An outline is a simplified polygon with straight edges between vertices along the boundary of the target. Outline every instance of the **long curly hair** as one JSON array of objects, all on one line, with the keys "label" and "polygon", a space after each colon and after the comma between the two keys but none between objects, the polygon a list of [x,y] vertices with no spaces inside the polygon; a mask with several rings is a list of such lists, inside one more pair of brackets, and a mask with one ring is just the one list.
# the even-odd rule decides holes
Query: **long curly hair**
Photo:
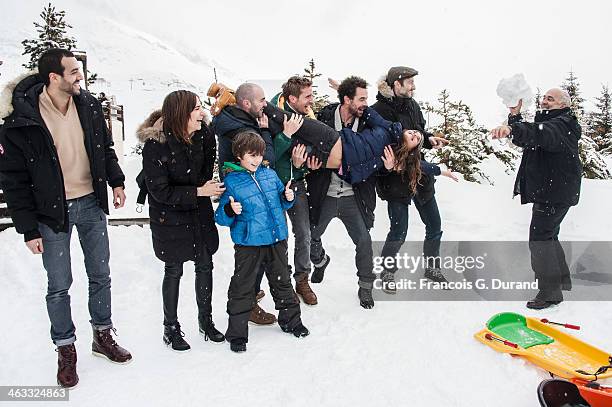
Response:
[{"label": "long curly hair", "polygon": [[408,180],[410,189],[412,194],[416,194],[416,189],[419,184],[422,174],[420,162],[421,160],[421,151],[422,141],[417,147],[409,148],[402,138],[402,143],[395,148],[396,165],[395,170],[402,176],[402,180]]}]

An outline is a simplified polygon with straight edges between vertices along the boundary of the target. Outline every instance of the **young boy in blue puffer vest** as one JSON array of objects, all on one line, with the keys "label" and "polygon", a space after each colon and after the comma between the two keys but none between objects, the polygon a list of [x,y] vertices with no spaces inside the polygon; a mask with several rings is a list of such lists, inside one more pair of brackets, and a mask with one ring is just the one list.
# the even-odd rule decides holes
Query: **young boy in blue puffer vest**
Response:
[{"label": "young boy in blue puffer vest", "polygon": [[230,227],[231,238],[235,244],[235,270],[229,286],[227,310],[229,317],[226,339],[230,342],[230,349],[235,352],[245,352],[248,339],[248,322],[250,313],[256,301],[255,284],[258,270],[262,261],[266,261],[268,265],[266,273],[276,308],[279,312],[278,323],[283,331],[291,333],[297,337],[306,337],[310,332],[302,324],[299,303],[292,287],[288,266],[287,245],[288,231],[284,212],[293,205],[294,193],[290,186],[290,182],[285,186],[274,171],[261,165],[266,145],[263,139],[255,132],[248,130],[235,135],[232,145],[232,153],[239,160],[240,166],[225,162],[224,169],[229,169],[224,179],[225,191],[221,197],[215,216],[216,222],[220,225]]}]

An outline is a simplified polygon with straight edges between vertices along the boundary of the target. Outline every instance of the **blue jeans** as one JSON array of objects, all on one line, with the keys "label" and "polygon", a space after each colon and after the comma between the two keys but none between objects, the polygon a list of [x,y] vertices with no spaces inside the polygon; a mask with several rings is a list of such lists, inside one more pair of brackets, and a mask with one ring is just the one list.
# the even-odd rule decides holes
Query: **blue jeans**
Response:
[{"label": "blue jeans", "polygon": [[112,327],[111,316],[111,284],[109,262],[110,253],[105,214],[97,204],[95,196],[91,194],[83,197],[67,201],[69,221],[69,228],[67,233],[62,232],[56,233],[45,224],[39,223],[39,230],[42,236],[44,250],[42,256],[44,267],[47,273],[48,287],[46,298],[47,309],[51,324],[51,337],[56,347],[70,344],[76,341],[75,328],[71,316],[70,296],[68,292],[72,282],[70,246],[70,242],[73,226],[76,226],[80,242],[84,255],[85,267],[89,283],[89,311],[91,318],[90,322],[95,330],[102,330]]},{"label": "blue jeans", "polygon": [[[397,201],[388,201],[388,212],[390,223],[390,229],[381,253],[381,257],[395,257],[405,240],[407,235],[409,219],[409,204]],[[442,235],[441,224],[441,220],[435,196],[424,204],[420,204],[417,200],[413,201],[415,206],[419,213],[421,219],[425,225],[425,237],[423,245],[423,254],[425,258],[434,258],[439,257],[440,249],[440,240]],[[427,262],[427,266],[432,267],[439,267],[439,261],[432,260]],[[394,266],[385,270],[394,273],[397,271],[397,267]]]}]

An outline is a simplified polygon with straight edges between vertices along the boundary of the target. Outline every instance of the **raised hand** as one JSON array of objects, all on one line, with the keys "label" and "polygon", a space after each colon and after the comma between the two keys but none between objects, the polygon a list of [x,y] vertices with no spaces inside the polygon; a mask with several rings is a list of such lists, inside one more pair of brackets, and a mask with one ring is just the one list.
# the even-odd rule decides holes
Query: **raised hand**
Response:
[{"label": "raised hand", "polygon": [[304,120],[303,116],[297,114],[293,114],[289,120],[285,115],[284,122],[283,133],[288,137],[290,137],[298,131],[302,125]]},{"label": "raised hand", "polygon": [[493,139],[498,139],[505,138],[509,136],[512,130],[509,126],[502,125],[495,128],[490,131],[491,134]]},{"label": "raised hand", "polygon": [[197,196],[218,196],[222,194],[225,190],[223,183],[216,182],[213,180],[209,180],[203,185],[197,188]]},{"label": "raised hand", "polygon": [[449,170],[447,169],[441,171],[441,175],[449,178],[457,182],[459,181],[458,177]]},{"label": "raised hand", "polygon": [[522,106],[522,99],[519,99],[517,106],[509,108],[511,116],[512,115],[517,115],[520,113]]},{"label": "raised hand", "polygon": [[393,150],[390,146],[385,146],[384,151],[384,155],[381,157],[383,161],[385,168],[390,171],[394,169],[396,165],[396,161],[395,156]]},{"label": "raised hand", "polygon": [[261,117],[257,119],[258,124],[261,129],[267,129],[269,126],[269,122],[268,118],[266,114],[262,114],[262,116]]},{"label": "raised hand", "polygon": [[338,90],[340,83],[334,79],[332,78],[328,78],[328,82],[331,89]]},{"label": "raised hand", "polygon": [[433,149],[439,149],[443,147],[448,144],[449,144],[450,141],[444,138],[435,136],[430,136],[429,139],[428,139]]},{"label": "raised hand", "polygon": [[233,197],[231,195],[229,198],[230,202],[230,206],[232,210],[236,215],[240,215],[242,212],[242,206],[239,202],[235,202]]},{"label": "raised hand", "polygon": [[293,148],[292,153],[291,159],[294,167],[299,168],[303,166],[304,162],[306,162],[307,158],[306,146],[301,144],[298,144]]},{"label": "raised hand", "polygon": [[291,180],[289,180],[285,187],[285,192],[284,190],[286,200],[290,202],[294,200],[294,192],[291,188]]}]

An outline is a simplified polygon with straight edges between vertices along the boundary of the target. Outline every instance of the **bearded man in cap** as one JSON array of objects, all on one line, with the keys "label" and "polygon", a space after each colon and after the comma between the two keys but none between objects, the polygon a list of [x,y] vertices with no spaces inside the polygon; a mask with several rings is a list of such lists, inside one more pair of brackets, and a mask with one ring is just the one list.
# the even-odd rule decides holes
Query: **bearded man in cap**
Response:
[{"label": "bearded man in cap", "polygon": [[[426,261],[425,277],[436,282],[447,282],[440,269],[440,240],[442,235],[441,220],[435,196],[434,177],[423,173],[415,194],[411,194],[410,181],[397,172],[391,171],[387,175],[377,177],[376,189],[379,197],[387,202],[390,227],[381,255],[385,257],[395,257],[407,237],[410,201],[414,203],[425,226],[425,237],[423,247],[423,255]],[[419,105],[412,97],[416,88],[414,78],[418,73],[414,68],[399,66],[390,69],[378,82],[377,102],[372,106],[384,119],[402,124],[403,129],[417,130],[421,133],[422,147],[427,149],[443,147],[448,141],[425,131],[426,122]],[[396,266],[386,268],[381,274],[383,291],[395,295],[394,273],[398,270]]]}]

